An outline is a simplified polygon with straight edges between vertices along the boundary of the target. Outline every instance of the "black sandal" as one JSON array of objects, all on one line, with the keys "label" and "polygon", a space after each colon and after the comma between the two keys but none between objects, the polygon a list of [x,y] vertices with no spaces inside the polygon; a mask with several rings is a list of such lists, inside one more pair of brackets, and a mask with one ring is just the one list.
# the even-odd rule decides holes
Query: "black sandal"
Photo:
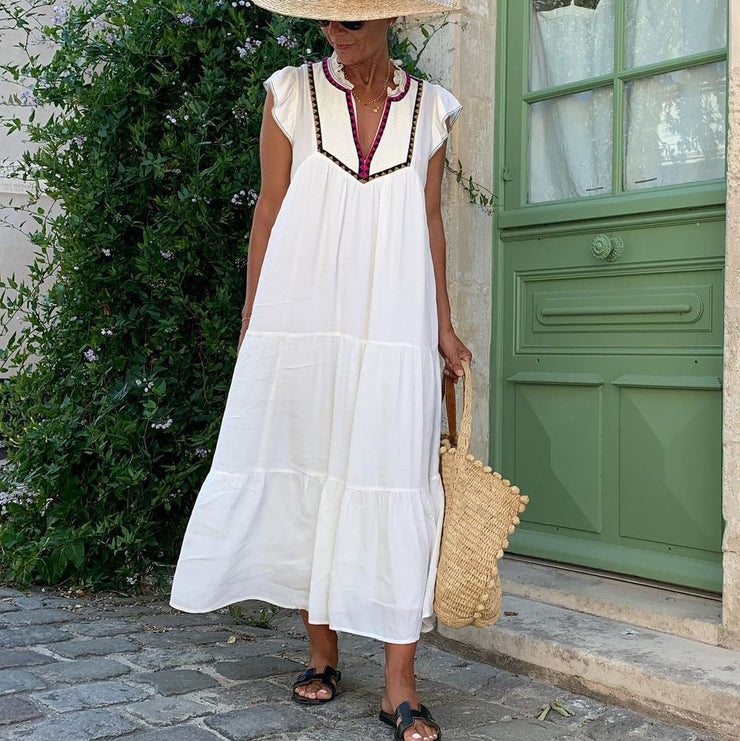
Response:
[{"label": "black sandal", "polygon": [[[341,672],[328,665],[323,672],[316,672],[315,668],[308,668],[300,673],[293,683],[293,690],[292,699],[301,704],[320,704],[328,702],[334,699],[337,691],[337,684],[341,678]],[[317,680],[327,688],[331,690],[331,696],[324,698],[320,697],[310,698],[301,695],[294,690],[299,686],[305,685]]]},{"label": "black sandal", "polygon": [[[404,741],[404,732],[410,727],[414,725],[416,719],[421,719],[427,724],[435,729],[437,733],[436,741],[441,741],[442,735],[441,728],[438,723],[434,720],[430,712],[426,706],[420,703],[420,710],[413,710],[408,701],[404,701],[397,706],[395,710],[395,716],[381,709],[379,713],[379,719],[383,722],[394,727],[395,731],[394,736],[394,741]],[[398,722],[400,718],[400,725]]]}]

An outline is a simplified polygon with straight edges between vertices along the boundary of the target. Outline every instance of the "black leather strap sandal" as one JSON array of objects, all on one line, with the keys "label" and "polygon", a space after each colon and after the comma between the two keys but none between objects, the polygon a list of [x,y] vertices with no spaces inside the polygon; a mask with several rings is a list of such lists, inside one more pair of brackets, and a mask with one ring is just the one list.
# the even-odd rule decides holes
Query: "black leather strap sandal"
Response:
[{"label": "black leather strap sandal", "polygon": [[[337,691],[337,685],[341,678],[341,672],[328,665],[323,672],[317,672],[315,668],[309,668],[301,672],[294,681],[292,699],[299,703],[312,705],[325,703],[334,699]],[[331,692],[330,697],[314,697],[316,698],[304,697],[295,691],[297,687],[311,683],[318,680],[323,686],[317,689],[328,688]]]},{"label": "black leather strap sandal", "polygon": [[441,741],[442,735],[441,729],[439,725],[433,718],[430,712],[426,706],[420,703],[420,710],[412,709],[408,701],[404,701],[397,706],[395,710],[395,716],[381,709],[379,713],[379,719],[385,723],[394,727],[395,731],[394,738],[395,741],[405,741],[404,737],[404,733],[409,727],[413,726],[417,719],[421,719],[428,725],[434,728],[437,733],[436,741]]}]

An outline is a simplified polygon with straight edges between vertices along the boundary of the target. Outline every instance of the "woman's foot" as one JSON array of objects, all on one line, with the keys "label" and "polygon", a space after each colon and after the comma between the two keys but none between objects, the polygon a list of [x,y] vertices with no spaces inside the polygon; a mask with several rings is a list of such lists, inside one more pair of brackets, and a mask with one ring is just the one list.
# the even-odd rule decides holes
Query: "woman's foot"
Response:
[{"label": "woman's foot", "polygon": [[[415,680],[405,681],[401,679],[393,680],[386,678],[386,685],[381,702],[381,709],[393,716],[398,705],[404,701],[408,701],[412,709],[419,710],[421,705],[421,701],[415,689]],[[435,741],[438,737],[438,730],[418,717],[412,726],[408,727],[403,734],[404,741]]]},{"label": "woman's foot", "polygon": [[[338,640],[336,632],[327,625],[308,623],[308,612],[302,609],[301,612],[310,642],[308,668],[315,668],[317,673],[325,671],[326,667],[330,666],[336,669],[338,662]],[[330,697],[332,692],[325,684],[318,680],[314,680],[295,688],[296,694],[312,699],[326,699]]]},{"label": "woman's foot", "polygon": [[[416,690],[416,679],[414,670],[416,646],[417,642],[405,644],[385,643],[386,662],[385,667],[385,688],[381,702],[381,709],[393,718],[398,705],[405,701],[409,701],[411,709],[420,710],[421,702]],[[435,741],[439,736],[438,730],[420,718],[416,718],[413,724],[404,731],[403,736],[404,741]],[[400,723],[396,721],[397,728]]]}]

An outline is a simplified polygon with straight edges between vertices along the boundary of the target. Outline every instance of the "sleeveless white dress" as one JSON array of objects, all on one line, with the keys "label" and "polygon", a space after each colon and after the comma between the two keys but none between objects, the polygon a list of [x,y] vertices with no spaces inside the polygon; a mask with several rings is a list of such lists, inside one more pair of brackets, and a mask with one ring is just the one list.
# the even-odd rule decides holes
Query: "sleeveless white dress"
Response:
[{"label": "sleeveless white dress", "polygon": [[252,316],[237,358],[211,466],[189,518],[171,588],[170,606],[186,612],[206,612],[250,598],[308,611],[310,622],[388,642],[411,643],[433,627],[433,596],[444,506],[439,467],[441,380],[435,283],[424,196],[428,160],[444,141],[463,106],[446,88],[408,74],[398,63],[372,147],[364,158],[358,138],[352,87],[335,52],[329,57],[279,69],[262,83],[274,96],[273,116],[293,146],[290,184],[271,232],[254,299]]}]

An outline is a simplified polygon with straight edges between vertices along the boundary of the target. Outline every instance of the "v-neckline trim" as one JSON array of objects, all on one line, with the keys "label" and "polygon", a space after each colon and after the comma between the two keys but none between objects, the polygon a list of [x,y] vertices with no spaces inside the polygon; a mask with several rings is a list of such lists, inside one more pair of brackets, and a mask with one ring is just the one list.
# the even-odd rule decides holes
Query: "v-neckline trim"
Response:
[{"label": "v-neckline trim", "polygon": [[396,95],[387,95],[383,110],[370,150],[367,154],[363,152],[359,137],[359,129],[353,96],[352,89],[344,85],[332,74],[330,62],[331,57],[326,56],[322,61],[321,65],[326,78],[333,86],[343,92],[345,96],[345,101],[350,121],[355,148],[358,158],[358,174],[362,180],[368,178],[372,159],[382,139],[390,112],[392,103],[403,99],[410,88],[410,75],[404,71],[404,88]]}]

